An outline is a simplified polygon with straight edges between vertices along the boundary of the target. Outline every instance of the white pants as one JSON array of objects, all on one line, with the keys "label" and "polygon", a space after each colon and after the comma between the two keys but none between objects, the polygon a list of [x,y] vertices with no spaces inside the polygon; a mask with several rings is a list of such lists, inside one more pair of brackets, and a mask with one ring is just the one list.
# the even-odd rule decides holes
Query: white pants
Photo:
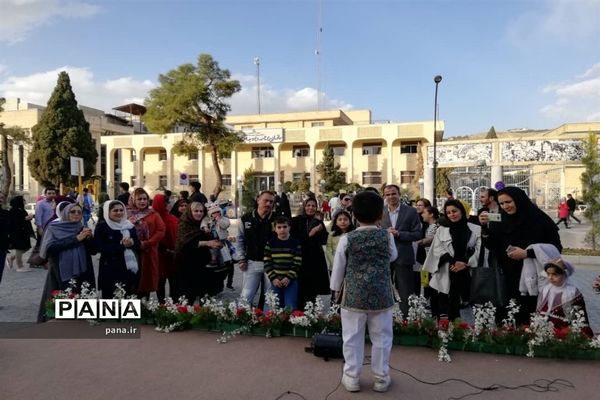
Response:
[{"label": "white pants", "polygon": [[343,346],[343,352],[345,360],[344,369],[344,373],[350,377],[359,378],[364,358],[365,330],[366,325],[368,325],[370,339],[372,343],[371,358],[371,367],[373,375],[377,377],[385,377],[389,375],[389,361],[393,340],[393,318],[392,309],[379,312],[356,312],[347,310],[342,308],[341,311]]},{"label": "white pants", "polygon": [[[240,297],[246,300],[251,305],[256,294],[262,279],[264,284],[265,281],[263,277],[265,276],[264,271],[264,263],[255,261],[249,260],[247,270],[243,272],[243,278],[242,289]],[[267,288],[265,285],[265,292]]]}]

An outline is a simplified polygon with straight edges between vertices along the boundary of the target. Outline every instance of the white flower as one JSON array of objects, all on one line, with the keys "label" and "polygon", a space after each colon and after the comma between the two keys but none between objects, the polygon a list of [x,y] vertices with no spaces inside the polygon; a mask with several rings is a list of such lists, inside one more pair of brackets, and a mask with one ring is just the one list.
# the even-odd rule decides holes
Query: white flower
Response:
[{"label": "white flower", "polygon": [[504,329],[505,328],[515,328],[516,326],[516,322],[515,315],[517,315],[520,310],[520,306],[517,304],[515,299],[510,299],[509,303],[507,307],[508,311],[507,314],[507,318],[502,321]]},{"label": "white flower", "polygon": [[113,293],[113,298],[116,299],[121,299],[125,298],[126,292],[122,283],[117,282],[115,285],[116,288]]},{"label": "white flower", "polygon": [[470,340],[475,341],[484,330],[492,331],[495,327],[495,315],[496,309],[490,301],[482,305],[478,304],[473,307],[474,323],[472,329],[466,334],[472,339]]},{"label": "white flower", "polygon": [[530,339],[528,342],[528,350],[527,357],[534,357],[534,350],[535,346],[539,346],[553,339],[554,335],[554,327],[553,323],[549,320],[547,315],[542,315],[538,313],[533,313],[531,319],[530,327],[525,330],[534,334],[534,338]]},{"label": "white flower", "polygon": [[453,336],[453,323],[449,323],[447,331],[442,329],[438,329],[438,336],[441,340],[440,347],[438,351],[438,361],[442,362],[446,362],[448,363],[452,361],[447,349],[447,345]]},{"label": "white flower", "polygon": [[428,300],[423,296],[410,295],[408,299],[409,309],[407,319],[410,324],[415,322],[422,321],[431,317],[430,313],[427,309]]}]

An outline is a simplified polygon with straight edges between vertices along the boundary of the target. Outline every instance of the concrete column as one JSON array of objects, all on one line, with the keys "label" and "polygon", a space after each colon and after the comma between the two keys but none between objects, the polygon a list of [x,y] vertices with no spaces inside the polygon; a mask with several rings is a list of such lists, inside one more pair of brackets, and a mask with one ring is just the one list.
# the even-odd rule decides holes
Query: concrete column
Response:
[{"label": "concrete column", "polygon": [[105,175],[107,191],[112,198],[116,192],[115,188],[118,183],[115,183],[114,180],[115,171],[116,167],[114,165],[114,149],[108,147],[107,144],[106,155],[107,159],[106,160],[106,173]]},{"label": "concrete column", "polygon": [[144,188],[146,184],[143,173],[143,159],[144,155],[143,154],[144,148],[135,148],[136,154],[136,164],[137,168],[136,173],[136,178],[138,185],[136,186]]},{"label": "concrete column", "polygon": [[394,159],[393,154],[393,147],[391,142],[386,142],[387,146],[387,162],[386,177],[383,181],[387,183],[388,184],[395,183],[393,180],[393,163]]},{"label": "concrete column", "polygon": [[[198,162],[198,178],[201,184],[204,185],[204,173],[205,153],[205,149],[203,145],[199,148],[197,164]],[[202,189],[201,187],[201,191],[203,191]]]},{"label": "concrete column", "polygon": [[311,166],[310,172],[311,180],[311,191],[316,194],[319,193],[319,183],[317,179],[316,172],[316,154],[317,150],[315,144],[309,144],[309,154],[311,154],[311,159],[309,159],[309,162]]},{"label": "concrete column", "polygon": [[427,166],[427,164],[424,168],[424,196],[425,198],[430,200],[435,207],[435,201],[433,198],[433,190],[434,186],[433,177],[433,167]]},{"label": "concrete column", "polygon": [[349,142],[345,141],[349,155],[349,158],[347,175],[346,179],[347,183],[351,183],[353,181],[354,175],[354,164],[353,145],[353,141]]},{"label": "concrete column", "polygon": [[496,182],[504,180],[503,179],[503,166],[500,164],[493,164],[491,167],[491,175],[490,184],[492,188],[493,188]]},{"label": "concrete column", "polygon": [[165,148],[167,152],[167,161],[166,159],[167,169],[166,173],[167,175],[167,187],[168,189],[173,191],[174,189],[173,185],[174,181],[173,179],[174,159],[173,161],[174,155],[171,146],[167,147],[169,148]]},{"label": "concrete column", "polygon": [[274,159],[273,161],[274,163],[274,190],[278,192],[280,191],[282,186],[282,182],[280,182],[280,153],[279,146],[280,148],[280,143],[272,143]]}]

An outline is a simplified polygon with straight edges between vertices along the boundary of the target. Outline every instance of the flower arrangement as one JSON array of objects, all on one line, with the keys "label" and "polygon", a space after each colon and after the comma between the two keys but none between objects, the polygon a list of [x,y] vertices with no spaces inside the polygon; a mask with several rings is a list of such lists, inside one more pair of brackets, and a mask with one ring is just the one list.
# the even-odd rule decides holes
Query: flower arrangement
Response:
[{"label": "flower arrangement", "polygon": [[[412,296],[409,300],[409,311],[405,320],[397,304],[393,310],[394,344],[427,346],[436,348],[439,362],[451,362],[450,350],[464,350],[526,355],[530,357],[539,356],[584,358],[600,359],[600,336],[588,337],[583,310],[574,308],[565,322],[566,326],[556,327],[545,315],[533,314],[529,325],[516,326],[515,316],[520,309],[514,300],[509,303],[507,316],[498,327],[495,321],[495,309],[490,303],[473,307],[474,321],[473,325],[458,319],[453,321],[433,319],[426,306],[426,300],[421,296]],[[276,294],[269,291],[266,295],[267,311],[253,307],[242,299],[226,303],[221,300],[206,297],[201,300],[200,304],[190,305],[184,297],[179,298],[176,302],[167,297],[162,305],[157,299],[142,300],[142,321],[156,325],[157,330],[164,332],[189,329],[213,330],[222,332],[219,342],[224,343],[236,335],[253,333],[271,337],[281,335],[308,337],[322,331],[341,332],[341,321],[338,304],[327,308],[319,296],[312,302],[307,302],[304,310],[293,310],[279,308]],[[55,298],[94,298],[98,294],[88,286],[82,285],[78,294],[76,281],[71,281],[67,290],[54,292],[46,304],[47,316],[53,316]],[[122,299],[126,292],[118,284],[113,297]]]}]

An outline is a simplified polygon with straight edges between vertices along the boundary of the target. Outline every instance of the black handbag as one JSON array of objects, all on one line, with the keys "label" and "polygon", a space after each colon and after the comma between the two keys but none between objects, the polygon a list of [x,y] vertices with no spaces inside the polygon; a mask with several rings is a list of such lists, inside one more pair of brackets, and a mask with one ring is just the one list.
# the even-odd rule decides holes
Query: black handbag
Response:
[{"label": "black handbag", "polygon": [[484,258],[486,249],[482,248],[479,258],[479,267],[471,269],[470,303],[475,304],[484,304],[489,301],[496,307],[505,307],[508,303],[508,295],[505,275],[501,267],[498,265],[496,257],[492,257],[486,265]]}]

